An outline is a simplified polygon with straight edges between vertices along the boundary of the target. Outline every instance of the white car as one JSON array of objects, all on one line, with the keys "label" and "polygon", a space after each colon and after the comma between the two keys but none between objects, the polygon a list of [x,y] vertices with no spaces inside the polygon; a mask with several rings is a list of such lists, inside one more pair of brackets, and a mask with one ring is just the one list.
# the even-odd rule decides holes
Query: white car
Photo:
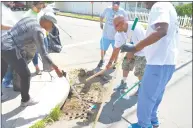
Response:
[{"label": "white car", "polygon": [[49,9],[47,10],[50,11],[52,10],[53,13],[56,14],[59,12],[60,12],[60,10],[56,8],[55,7],[55,3],[51,3],[53,4],[48,4],[45,9]]}]

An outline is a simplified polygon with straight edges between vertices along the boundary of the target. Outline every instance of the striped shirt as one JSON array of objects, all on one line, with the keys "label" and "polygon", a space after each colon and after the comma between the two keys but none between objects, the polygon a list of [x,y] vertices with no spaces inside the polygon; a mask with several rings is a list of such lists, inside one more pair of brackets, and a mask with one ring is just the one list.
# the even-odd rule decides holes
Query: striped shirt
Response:
[{"label": "striped shirt", "polygon": [[44,35],[41,27],[35,18],[26,17],[26,18],[21,19],[13,28],[4,33],[2,33],[1,38],[1,51],[13,50],[14,48],[16,51],[17,57],[18,59],[22,58],[21,53],[21,52],[24,48],[25,47],[23,46],[35,44],[33,46],[37,48],[37,50],[40,54],[43,60],[49,64],[53,64],[53,63],[49,57],[46,49],[44,43]]}]

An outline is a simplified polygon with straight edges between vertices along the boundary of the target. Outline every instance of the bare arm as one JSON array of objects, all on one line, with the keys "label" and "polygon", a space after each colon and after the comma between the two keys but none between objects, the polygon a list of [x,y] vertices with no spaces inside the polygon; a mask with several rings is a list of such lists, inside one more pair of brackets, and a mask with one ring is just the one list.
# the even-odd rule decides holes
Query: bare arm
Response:
[{"label": "bare arm", "polygon": [[120,48],[114,48],[113,52],[112,53],[111,57],[109,61],[109,63],[113,63],[115,59],[115,57],[116,59],[119,54]]},{"label": "bare arm", "polygon": [[167,35],[168,28],[168,24],[166,23],[158,23],[156,24],[155,25],[155,32],[154,32],[147,37],[143,40],[140,41],[135,47],[136,51],[140,51],[141,50],[147,46],[148,46],[155,43],[160,40],[160,39],[166,35]]},{"label": "bare arm", "polygon": [[1,26],[1,30],[8,30],[12,28],[13,27],[2,25]]}]

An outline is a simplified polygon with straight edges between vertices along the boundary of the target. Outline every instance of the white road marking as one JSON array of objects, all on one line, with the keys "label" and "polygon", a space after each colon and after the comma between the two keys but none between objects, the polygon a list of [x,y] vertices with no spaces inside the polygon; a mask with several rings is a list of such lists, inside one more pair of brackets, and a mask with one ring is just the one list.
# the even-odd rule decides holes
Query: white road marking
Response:
[{"label": "white road marking", "polygon": [[88,44],[92,44],[97,43],[99,42],[92,40],[88,40],[90,41],[86,41],[79,43],[75,43],[62,46],[65,48],[70,48],[84,45]]}]

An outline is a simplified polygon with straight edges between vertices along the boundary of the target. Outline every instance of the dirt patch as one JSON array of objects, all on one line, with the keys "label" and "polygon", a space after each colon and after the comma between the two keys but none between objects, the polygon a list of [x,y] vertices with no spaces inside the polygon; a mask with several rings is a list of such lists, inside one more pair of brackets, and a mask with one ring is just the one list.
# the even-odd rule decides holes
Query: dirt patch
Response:
[{"label": "dirt patch", "polygon": [[[91,80],[87,82],[85,82],[86,79],[94,74],[94,71],[89,71],[85,69],[74,69],[76,70],[72,70],[68,73],[69,75],[70,83],[75,89],[80,96],[83,102],[77,97],[75,92],[71,91],[71,92],[68,98],[62,108],[63,113],[64,111],[64,115],[62,118],[65,120],[73,120],[77,119],[79,120],[83,120],[83,123],[89,123],[93,121],[94,120],[100,106],[102,99],[103,93],[107,90],[102,86],[107,83],[111,78],[108,79],[108,76],[103,76],[96,77]],[[95,105],[95,107],[93,110],[93,105]]]}]

